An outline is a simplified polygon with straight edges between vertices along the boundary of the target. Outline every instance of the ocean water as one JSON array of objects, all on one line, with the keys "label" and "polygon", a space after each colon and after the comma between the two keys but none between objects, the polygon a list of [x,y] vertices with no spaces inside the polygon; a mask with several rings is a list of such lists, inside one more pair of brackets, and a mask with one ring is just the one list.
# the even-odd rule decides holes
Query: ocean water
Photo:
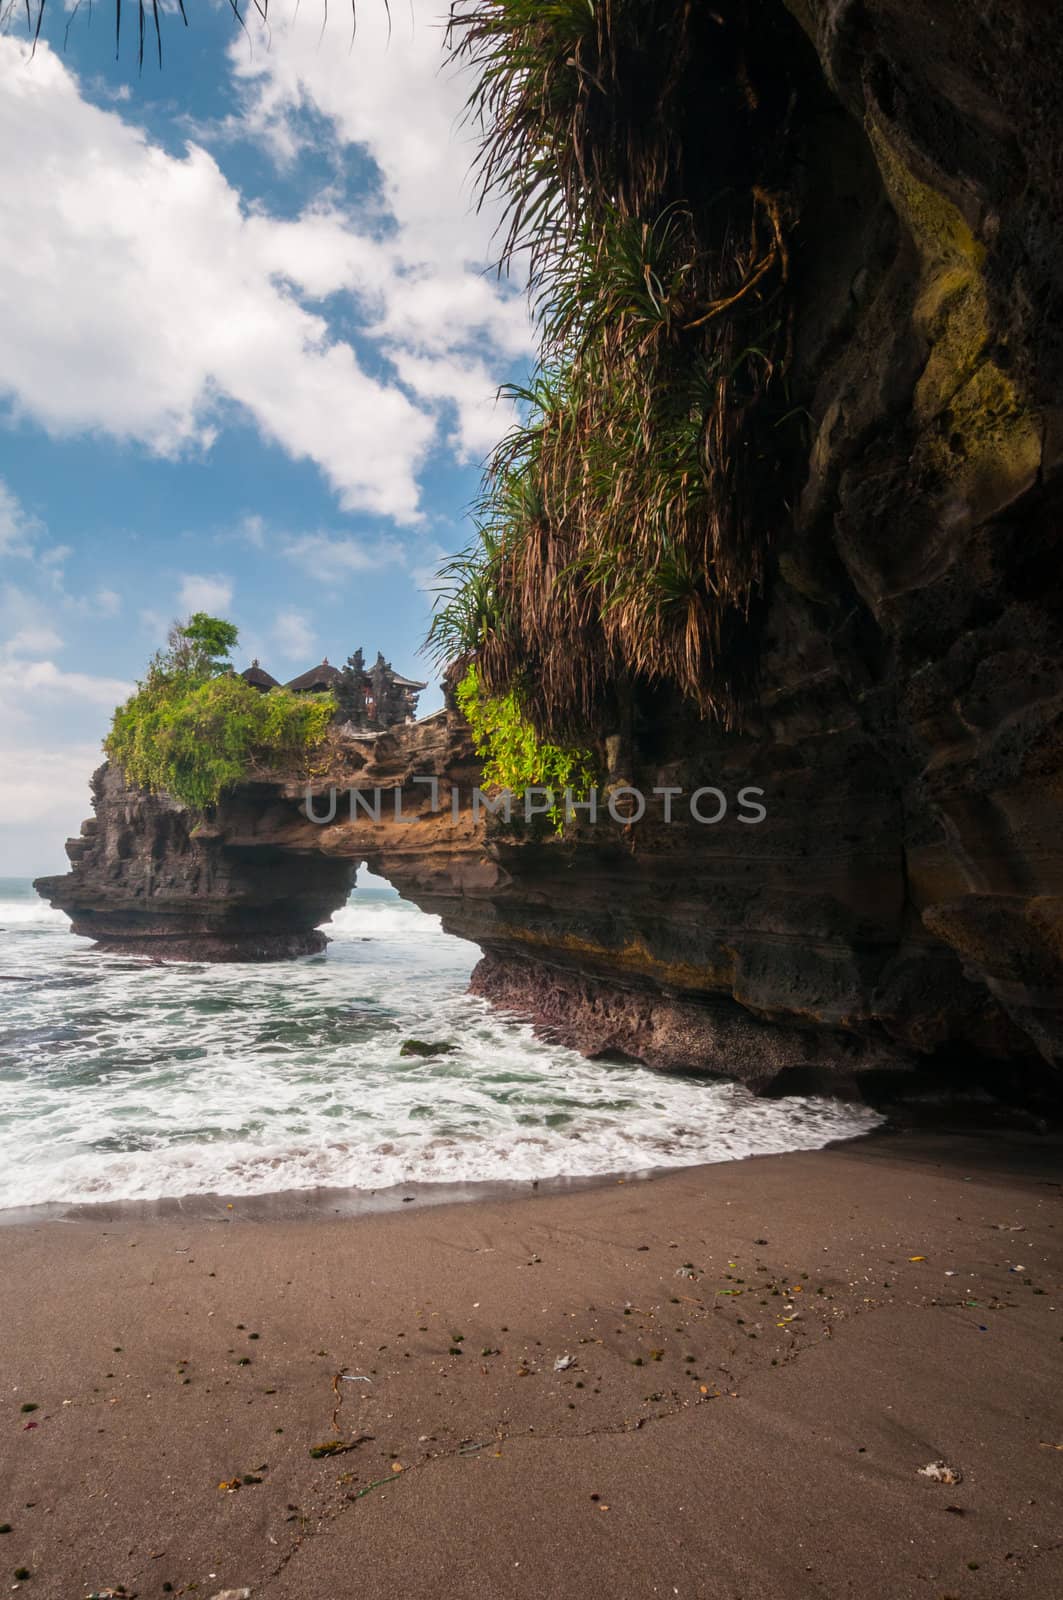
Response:
[{"label": "ocean water", "polygon": [[[359,890],[326,928],[333,941],[327,954],[281,965],[152,965],[142,960],[94,953],[22,880],[0,880],[0,1209],[50,1202],[87,1202],[206,1194],[247,1195],[324,1187],[382,1190],[397,1185],[627,1174],[804,1148],[867,1132],[880,1119],[864,1109],[810,1096],[762,1102],[735,1085],[599,1062],[536,1039],[528,1026],[501,1018],[464,990],[479,952],[388,889]],[[453,1053],[427,1060],[401,1057],[400,1046],[409,1037],[452,1043]]]}]

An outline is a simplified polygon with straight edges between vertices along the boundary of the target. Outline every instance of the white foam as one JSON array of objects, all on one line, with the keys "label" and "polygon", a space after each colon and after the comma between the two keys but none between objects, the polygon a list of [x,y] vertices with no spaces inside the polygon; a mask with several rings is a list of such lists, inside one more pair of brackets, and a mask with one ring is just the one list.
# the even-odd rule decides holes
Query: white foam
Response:
[{"label": "white foam", "polygon": [[432,939],[443,934],[439,916],[427,915],[408,903],[400,900],[361,902],[356,894],[348,904],[334,912],[330,920],[320,925],[329,936],[346,935],[353,938],[368,938],[395,941],[420,941]]},{"label": "white foam", "polygon": [[[377,1189],[397,1184],[498,1181],[644,1171],[812,1147],[865,1132],[879,1120],[872,1112],[824,1099],[757,1100],[736,1085],[656,1074],[635,1065],[595,1063],[535,1038],[528,1027],[501,1019],[464,990],[478,949],[442,933],[437,920],[392,897],[356,897],[327,926],[334,940],[327,959],[265,966],[153,966],[89,953],[49,914],[0,935],[0,971],[18,971],[30,981],[2,986],[0,1020],[0,1207],[215,1193],[245,1195],[327,1186]],[[402,1057],[401,1044],[409,1036],[452,1043],[454,1051],[427,1059]]]},{"label": "white foam", "polygon": [[37,926],[46,927],[69,927],[70,920],[64,912],[54,909],[39,899],[0,899],[0,928]]}]

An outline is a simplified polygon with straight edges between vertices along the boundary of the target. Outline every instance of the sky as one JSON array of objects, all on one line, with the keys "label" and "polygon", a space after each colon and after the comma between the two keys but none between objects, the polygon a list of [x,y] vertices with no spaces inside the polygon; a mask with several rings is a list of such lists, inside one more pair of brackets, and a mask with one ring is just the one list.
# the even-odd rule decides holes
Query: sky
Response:
[{"label": "sky", "polygon": [[[498,214],[475,208],[474,134],[461,115],[470,84],[445,61],[442,0],[393,0],[390,39],[383,0],[359,0],[357,36],[343,7],[272,0],[269,26],[238,27],[227,4],[190,0],[187,31],[171,4],[163,10],[163,68],[148,50],[138,71],[135,11],[128,6],[118,60],[110,4],[72,11],[51,0],[35,53],[14,19],[0,36],[0,148],[9,153],[0,174],[0,526],[0,877],[65,870],[64,841],[89,813],[88,784],[113,707],[127,695],[173,619],[204,609],[239,625],[238,667],[256,657],[281,681],[322,660],[382,650],[400,672],[427,679],[432,667],[421,655],[438,563],[470,540],[469,510],[485,455],[512,419],[498,386],[525,372],[533,343],[521,287],[493,272]],[[435,684],[422,696],[422,711],[441,703]]]}]

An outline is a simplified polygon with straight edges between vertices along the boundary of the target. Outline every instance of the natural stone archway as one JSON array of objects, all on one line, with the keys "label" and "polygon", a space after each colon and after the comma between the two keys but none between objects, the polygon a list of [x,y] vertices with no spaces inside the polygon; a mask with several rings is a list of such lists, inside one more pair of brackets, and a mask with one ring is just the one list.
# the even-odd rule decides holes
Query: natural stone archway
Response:
[{"label": "natural stone archway", "polygon": [[[943,940],[911,918],[902,807],[887,769],[854,726],[820,750],[818,768],[794,765],[794,751],[714,733],[703,750],[635,773],[645,791],[665,782],[692,791],[730,759],[744,780],[764,788],[769,817],[755,828],[730,817],[717,826],[699,826],[678,806],[666,825],[659,809],[635,827],[583,821],[563,836],[473,816],[470,801],[480,770],[461,719],[450,712],[368,742],[344,742],[310,787],[312,820],[305,785],[280,776],[235,790],[205,822],[163,800],[132,793],[105,767],[94,778],[96,814],[70,846],[71,874],[39,882],[41,891],[104,949],[168,959],[270,960],[321,950],[327,941],[318,926],[346,900],[359,862],[483,951],[472,989],[590,1055],[618,1051],[661,1068],[719,1070],[761,1090],[783,1083],[846,1085],[910,1068],[920,1056],[963,1047],[963,1073],[1007,1059],[1032,1071],[1040,1042]],[[945,836],[937,843],[939,874],[954,882]],[[365,797],[351,811],[350,788]]]},{"label": "natural stone archway", "polygon": [[[72,872],[40,888],[107,948],[210,958],[276,956],[321,948],[317,926],[346,896],[354,863],[362,860],[485,952],[473,985],[587,1051],[617,1049],[661,1065],[711,1067],[762,1086],[798,1069],[832,1072],[836,1082],[932,1057],[968,1080],[983,1070],[1053,1087],[1063,1055],[1063,243],[1062,30],[1041,6],[1021,1],[791,0],[820,62],[822,81],[793,108],[804,151],[802,211],[793,254],[793,399],[808,414],[808,472],[790,527],[774,553],[759,648],[759,704],[740,733],[726,733],[662,694],[640,697],[631,738],[600,728],[600,750],[627,750],[611,775],[644,788],[759,785],[769,813],[764,825],[578,825],[561,838],[474,821],[466,803],[450,814],[452,788],[467,793],[478,771],[463,724],[452,712],[344,748],[322,780],[398,789],[411,823],[343,817],[318,827],[301,811],[302,785],[276,773],[234,792],[206,825],[100,775],[95,819],[71,848]],[[417,775],[437,777],[443,809],[435,813]]]}]

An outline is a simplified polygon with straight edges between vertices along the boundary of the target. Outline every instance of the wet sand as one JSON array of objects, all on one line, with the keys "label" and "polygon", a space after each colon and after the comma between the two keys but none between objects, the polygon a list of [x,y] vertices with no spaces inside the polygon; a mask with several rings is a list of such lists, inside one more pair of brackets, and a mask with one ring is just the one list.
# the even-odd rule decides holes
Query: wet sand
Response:
[{"label": "wet sand", "polygon": [[[0,1584],[54,1600],[122,1588],[141,1597],[241,1590],[272,1600],[432,1599],[683,1596],[718,1600],[856,1596],[978,1599],[1063,1595],[1063,1174],[1059,1139],[915,1133],[560,1193],[527,1192],[440,1207],[414,1203],[364,1216],[280,1215],[241,1201],[208,1214],[88,1215],[0,1229],[4,1287],[0,1517]],[[959,1484],[934,1483],[918,1470],[941,1458],[963,1473]]]}]

